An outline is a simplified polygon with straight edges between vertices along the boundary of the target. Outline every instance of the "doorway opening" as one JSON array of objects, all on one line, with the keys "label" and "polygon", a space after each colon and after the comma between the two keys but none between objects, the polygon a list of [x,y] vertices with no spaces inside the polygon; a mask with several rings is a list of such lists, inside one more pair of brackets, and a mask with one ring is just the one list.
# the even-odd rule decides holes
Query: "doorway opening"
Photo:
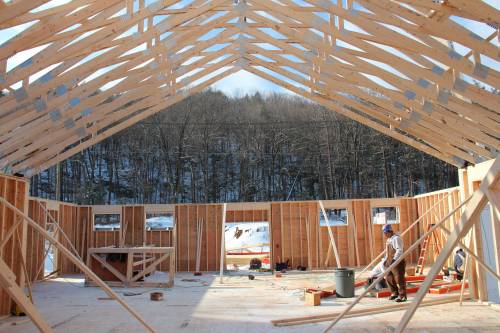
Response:
[{"label": "doorway opening", "polygon": [[268,221],[261,221],[257,222],[236,222],[226,223],[225,234],[226,270],[236,272],[242,271],[244,272],[253,271],[266,271],[270,269],[270,232],[269,227],[270,225]]},{"label": "doorway opening", "polygon": [[[45,250],[44,252],[46,255],[44,261],[43,277],[51,276],[56,273],[57,267],[57,248],[47,239],[45,239],[44,246]],[[57,237],[55,230],[54,222],[47,222],[46,227],[47,232],[53,237]]]}]

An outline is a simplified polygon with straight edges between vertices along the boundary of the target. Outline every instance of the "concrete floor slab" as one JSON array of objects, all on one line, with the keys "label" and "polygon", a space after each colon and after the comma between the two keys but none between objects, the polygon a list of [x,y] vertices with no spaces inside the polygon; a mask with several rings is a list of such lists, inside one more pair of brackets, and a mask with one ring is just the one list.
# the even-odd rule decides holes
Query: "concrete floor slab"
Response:
[{"label": "concrete floor slab", "polygon": [[[252,282],[245,275],[225,277],[225,284],[220,284],[216,274],[205,273],[200,278],[188,273],[181,273],[176,276],[175,287],[171,289],[161,289],[165,295],[165,301],[155,302],[149,300],[150,292],[160,290],[148,288],[114,288],[137,311],[160,332],[195,332],[200,333],[231,332],[248,333],[277,332],[322,332],[328,323],[322,323],[285,327],[275,327],[270,324],[271,320],[292,317],[327,313],[341,310],[350,300],[333,298],[323,299],[320,307],[308,307],[303,304],[303,288],[331,285],[331,273],[287,273],[281,279],[267,274],[258,274]],[[101,333],[144,332],[144,328],[114,301],[97,299],[106,296],[98,287],[83,287],[83,277],[72,276],[35,284],[33,292],[35,302],[42,314],[57,332],[84,333],[90,332]],[[407,332],[500,332],[500,311],[497,307],[468,302],[462,308],[456,303],[422,308],[418,310]],[[396,312],[370,316],[342,320],[333,332],[392,332],[404,312]],[[29,333],[38,331],[27,318],[16,317],[0,321],[0,333]],[[391,304],[387,299],[364,299],[359,307]],[[135,296],[123,296],[127,293],[135,293]]]}]

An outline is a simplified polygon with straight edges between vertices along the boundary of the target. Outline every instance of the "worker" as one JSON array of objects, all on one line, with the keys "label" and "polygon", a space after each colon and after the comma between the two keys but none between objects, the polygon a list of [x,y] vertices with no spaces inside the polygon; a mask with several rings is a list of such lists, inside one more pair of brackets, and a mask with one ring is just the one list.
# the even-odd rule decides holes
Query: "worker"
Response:
[{"label": "worker", "polygon": [[[385,269],[384,265],[385,261],[383,260],[373,268],[367,281],[367,286],[371,285],[374,281],[384,273]],[[374,289],[378,290],[387,288],[387,284],[384,278],[375,285]]]},{"label": "worker", "polygon": [[457,278],[460,282],[463,278],[465,266],[465,253],[463,249],[462,248],[458,248],[455,252],[454,259],[454,268],[457,274]]},{"label": "worker", "polygon": [[[402,259],[396,266],[389,271],[386,277],[387,282],[391,291],[391,295],[388,299],[397,301],[398,303],[407,301],[405,273],[406,267],[405,259]],[[384,258],[384,265],[386,269],[393,263],[401,257],[404,251],[403,241],[399,233],[395,234],[390,224],[383,225],[383,231],[384,235],[387,239],[386,246],[386,254]]]}]

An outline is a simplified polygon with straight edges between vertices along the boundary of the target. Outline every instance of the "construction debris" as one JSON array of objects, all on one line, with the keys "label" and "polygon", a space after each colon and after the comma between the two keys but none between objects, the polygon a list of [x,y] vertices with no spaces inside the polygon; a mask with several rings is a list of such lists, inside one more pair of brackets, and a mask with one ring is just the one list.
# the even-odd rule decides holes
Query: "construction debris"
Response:
[{"label": "construction debris", "polygon": [[321,303],[321,292],[315,292],[317,291],[310,292],[306,291],[305,294],[305,305],[312,306],[319,306]]},{"label": "construction debris", "polygon": [[161,292],[154,292],[150,293],[150,300],[153,301],[162,301],[164,298],[164,294]]},{"label": "construction debris", "polygon": [[262,265],[262,261],[258,258],[252,258],[250,262],[250,269],[252,270],[256,270],[261,269]]}]

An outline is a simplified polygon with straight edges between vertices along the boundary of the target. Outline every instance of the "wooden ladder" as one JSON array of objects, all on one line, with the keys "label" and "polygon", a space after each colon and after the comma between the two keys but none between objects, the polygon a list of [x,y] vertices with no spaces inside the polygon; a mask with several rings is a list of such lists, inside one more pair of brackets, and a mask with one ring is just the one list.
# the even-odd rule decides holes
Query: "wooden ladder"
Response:
[{"label": "wooden ladder", "polygon": [[[427,236],[423,243],[419,256],[417,263],[416,270],[416,274],[422,275],[423,273],[424,268],[425,264],[425,260],[427,256],[427,251],[431,238],[433,239],[434,249],[434,251],[435,255],[439,255],[440,250],[441,252],[441,247],[438,236],[436,234],[436,230],[435,230]],[[427,226],[427,231],[429,231],[436,224],[431,224]]]}]

